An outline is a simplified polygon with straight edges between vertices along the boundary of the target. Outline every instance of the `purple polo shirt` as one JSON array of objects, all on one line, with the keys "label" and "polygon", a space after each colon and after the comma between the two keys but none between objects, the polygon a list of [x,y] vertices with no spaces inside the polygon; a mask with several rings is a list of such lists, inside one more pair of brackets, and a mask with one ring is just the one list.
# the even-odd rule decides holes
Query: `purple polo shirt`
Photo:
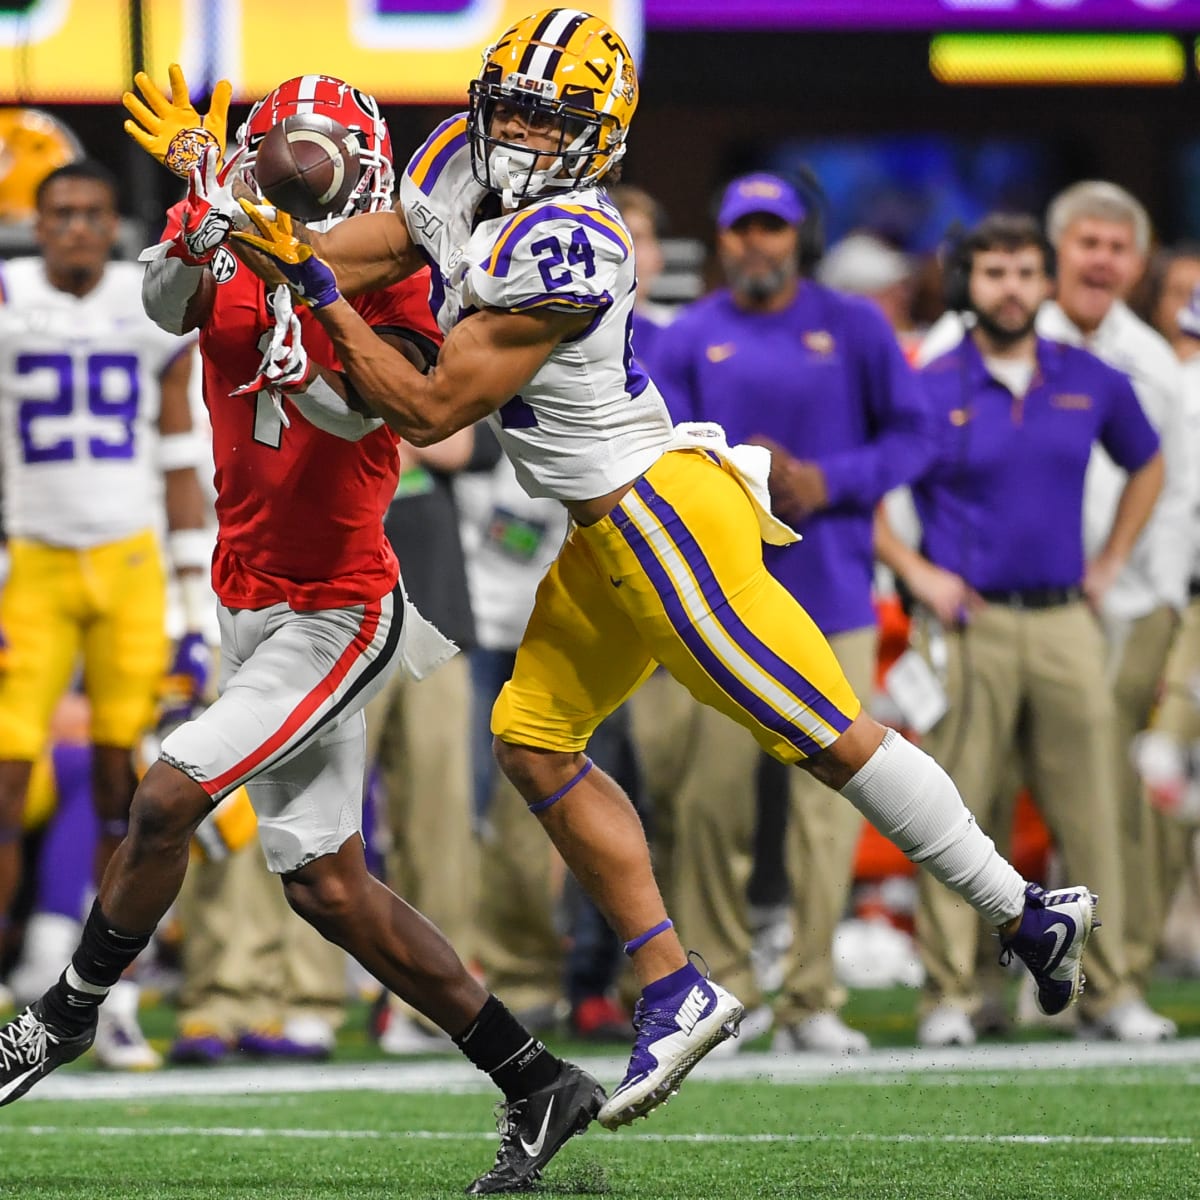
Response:
[{"label": "purple polo shirt", "polygon": [[767,315],[740,310],[725,289],[690,304],[657,339],[653,374],[675,421],[715,421],[725,428],[731,446],[758,434],[775,440],[799,458],[817,462],[825,473],[831,506],[798,525],[804,541],[789,547],[764,547],[766,565],[828,635],[874,625],[872,509],[888,490],[917,478],[936,453],[932,412],[917,378],[904,359],[890,327],[872,304],[805,280],[787,310]]},{"label": "purple polo shirt", "polygon": [[967,337],[952,351],[920,372],[938,418],[938,458],[912,491],[923,528],[923,553],[933,562],[958,574],[980,591],[1071,587],[1080,585],[1085,571],[1082,526],[1084,477],[1093,445],[1098,440],[1116,464],[1131,473],[1149,462],[1160,444],[1127,378],[1083,349],[1038,338],[1037,370],[1023,401],[989,375],[974,340]]}]

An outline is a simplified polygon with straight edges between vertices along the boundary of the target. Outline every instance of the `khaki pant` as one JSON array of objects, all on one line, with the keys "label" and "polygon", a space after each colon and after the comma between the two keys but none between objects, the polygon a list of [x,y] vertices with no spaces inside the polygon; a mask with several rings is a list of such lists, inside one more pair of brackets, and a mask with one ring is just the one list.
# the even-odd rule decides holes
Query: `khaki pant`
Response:
[{"label": "khaki pant", "polygon": [[184,984],[179,997],[178,1020],[180,1027],[199,1026],[229,1040],[246,1031],[277,1027],[291,1016],[310,1015],[320,1017],[336,1029],[343,1022],[346,991],[345,951],[327,941],[289,908],[279,877],[270,872],[256,839],[217,862],[198,858],[191,863],[175,908],[184,931],[183,952]]},{"label": "khaki pant", "polygon": [[387,689],[367,705],[367,761],[377,763],[386,804],[384,839],[388,886],[440,928],[465,962],[472,956],[477,852],[471,830],[470,714],[471,692],[467,657],[460,653],[419,683],[396,675]]},{"label": "khaki pant", "polygon": [[[992,836],[999,832],[996,805],[1010,755],[1020,753],[1038,806],[1054,836],[1070,883],[1085,884],[1101,896],[1100,917],[1114,930],[1123,928],[1124,913],[1118,815],[1112,768],[1113,700],[1104,675],[1105,646],[1101,629],[1084,604],[1028,612],[992,604],[974,618],[966,632],[947,634],[949,712],[925,738],[924,746],[952,777],[981,828]],[[919,873],[918,944],[927,972],[925,1007],[946,1003],[972,1011],[979,1002],[974,966],[980,921],[967,903],[923,872]],[[1088,985],[1080,1003],[1085,1018],[1094,1019],[1130,994],[1123,942],[1103,932],[1089,943],[1086,968]],[[918,645],[924,641],[918,622]]]},{"label": "khaki pant", "polygon": [[562,913],[561,901],[566,868],[536,817],[531,815],[520,794],[497,769],[487,817],[483,824],[480,842],[480,894],[475,939],[479,961],[490,989],[515,1013],[550,1010],[562,1000],[566,931],[555,916]]},{"label": "khaki pant", "polygon": [[[755,778],[760,749],[747,732],[720,713],[698,703],[661,671],[634,696],[634,732],[648,789],[654,800],[655,861],[667,906],[686,945],[702,952],[714,976],[752,1008],[763,1001],[751,967],[746,891],[751,872],[755,821]],[[799,770],[791,773],[787,860],[793,895],[794,944],[777,1012],[781,1023],[795,1023],[816,1012],[838,1008],[845,998],[834,980],[832,938],[845,907],[862,818],[846,800]],[[851,685],[860,696],[869,693],[875,661],[876,630],[868,629],[833,636],[829,642]]]},{"label": "khaki pant", "polygon": [[1146,803],[1141,782],[1131,762],[1130,741],[1150,724],[1164,674],[1166,691],[1162,710],[1153,723],[1161,729],[1184,732],[1197,726],[1196,706],[1187,694],[1188,680],[1200,667],[1200,605],[1193,603],[1186,612],[1182,628],[1173,608],[1163,607],[1134,622],[1113,645],[1109,672],[1115,672],[1116,734],[1114,741],[1126,900],[1124,933],[1131,980],[1144,994],[1156,960],[1168,910],[1185,871],[1188,857],[1188,830]]}]

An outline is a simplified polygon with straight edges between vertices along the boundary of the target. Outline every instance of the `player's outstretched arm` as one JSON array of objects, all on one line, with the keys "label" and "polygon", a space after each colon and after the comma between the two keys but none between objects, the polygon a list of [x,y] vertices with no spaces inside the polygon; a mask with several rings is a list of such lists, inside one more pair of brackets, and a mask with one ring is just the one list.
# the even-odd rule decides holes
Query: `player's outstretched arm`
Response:
[{"label": "player's outstretched arm", "polygon": [[412,241],[402,213],[398,209],[385,212],[360,214],[341,222],[328,231],[321,233],[303,228],[302,236],[308,239],[319,257],[333,269],[342,295],[354,296],[393,284],[413,274],[426,264]]},{"label": "player's outstretched arm", "polygon": [[323,233],[312,229],[272,206],[255,202],[235,186],[242,214],[235,214],[235,220],[249,218],[250,229],[234,228],[231,242],[245,263],[271,285],[283,277],[302,302],[320,305],[335,293],[352,296],[380,289],[404,279],[424,266],[424,260],[411,239],[403,215],[397,210],[355,215]]},{"label": "player's outstretched arm", "polygon": [[395,431],[418,447],[436,443],[494,411],[518,393],[562,340],[579,333],[591,316],[567,315],[547,311],[523,313],[483,310],[456,324],[440,351],[437,365],[424,375],[378,337],[346,301],[340,299],[314,312],[329,334],[357,396]]}]

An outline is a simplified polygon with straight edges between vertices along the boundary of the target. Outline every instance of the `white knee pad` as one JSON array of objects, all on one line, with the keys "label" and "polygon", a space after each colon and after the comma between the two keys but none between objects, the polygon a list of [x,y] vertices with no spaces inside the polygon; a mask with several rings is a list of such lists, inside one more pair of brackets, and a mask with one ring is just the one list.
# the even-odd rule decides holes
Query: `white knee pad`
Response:
[{"label": "white knee pad", "polygon": [[1023,908],[1025,880],[996,850],[993,841],[980,830],[949,776],[934,759],[890,729],[878,749],[841,791],[864,816],[910,858],[966,900],[988,921],[998,926],[1019,915]]}]

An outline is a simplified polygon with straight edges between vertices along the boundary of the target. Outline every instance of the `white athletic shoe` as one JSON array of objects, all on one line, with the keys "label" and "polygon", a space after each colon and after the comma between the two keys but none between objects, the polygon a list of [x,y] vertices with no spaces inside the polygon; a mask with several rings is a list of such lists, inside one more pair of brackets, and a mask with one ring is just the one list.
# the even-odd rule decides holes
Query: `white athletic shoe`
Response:
[{"label": "white athletic shoe", "polygon": [[396,1056],[449,1053],[455,1050],[454,1042],[445,1034],[426,1029],[413,1019],[393,1008],[389,1014],[386,1027],[379,1038],[378,1047],[386,1054]]},{"label": "white athletic shoe", "polygon": [[790,904],[765,906],[749,904],[748,919],[752,935],[751,962],[757,984],[762,991],[768,993],[778,991],[782,986],[787,966],[788,952],[794,940]]},{"label": "white athletic shoe", "polygon": [[1158,1042],[1172,1039],[1177,1036],[1178,1030],[1175,1021],[1153,1011],[1142,998],[1138,997],[1116,1005],[1095,1021],[1079,1021],[1078,1036],[1082,1039],[1089,1040],[1108,1039],[1125,1042]]},{"label": "white athletic shoe", "polygon": [[715,1047],[738,1032],[744,1007],[736,997],[711,981],[700,977],[694,985],[662,1003],[661,1007],[649,1008],[643,998],[637,1002],[633,1018],[636,1036],[626,1076],[601,1109],[597,1118],[607,1129],[616,1129],[648,1114],[673,1095],[692,1068]]},{"label": "white athletic shoe", "polygon": [[740,1023],[738,1036],[729,1038],[717,1044],[709,1053],[711,1058],[725,1058],[732,1057],[749,1044],[769,1032],[774,1024],[774,1015],[770,1006],[763,1004],[744,1013]]},{"label": "white athletic shoe", "polygon": [[792,1053],[803,1052],[839,1055],[854,1055],[864,1053],[870,1048],[869,1040],[865,1034],[846,1025],[837,1014],[830,1010],[814,1014],[795,1024],[782,1026],[777,1029],[773,1039],[772,1050],[777,1053]]},{"label": "white athletic shoe", "polygon": [[39,998],[54,985],[70,961],[79,940],[81,923],[61,914],[40,912],[32,915],[27,922],[22,953],[8,980],[14,1000],[25,1006]]},{"label": "white athletic shoe", "polygon": [[955,1045],[972,1046],[976,1041],[976,1034],[969,1016],[965,1011],[948,1004],[943,1004],[934,1008],[919,1021],[917,1033],[918,1044],[930,1048],[941,1048]]},{"label": "white athletic shoe", "polygon": [[120,980],[110,991],[100,1008],[94,1047],[95,1058],[100,1065],[110,1070],[127,1071],[148,1071],[158,1069],[162,1064],[162,1058],[147,1042],[138,1022],[139,989],[132,981]]},{"label": "white athletic shoe", "polygon": [[288,1017],[283,1024],[282,1035],[285,1040],[311,1051],[314,1057],[331,1055],[336,1046],[336,1035],[332,1026],[327,1020],[312,1014],[302,1014]]}]

